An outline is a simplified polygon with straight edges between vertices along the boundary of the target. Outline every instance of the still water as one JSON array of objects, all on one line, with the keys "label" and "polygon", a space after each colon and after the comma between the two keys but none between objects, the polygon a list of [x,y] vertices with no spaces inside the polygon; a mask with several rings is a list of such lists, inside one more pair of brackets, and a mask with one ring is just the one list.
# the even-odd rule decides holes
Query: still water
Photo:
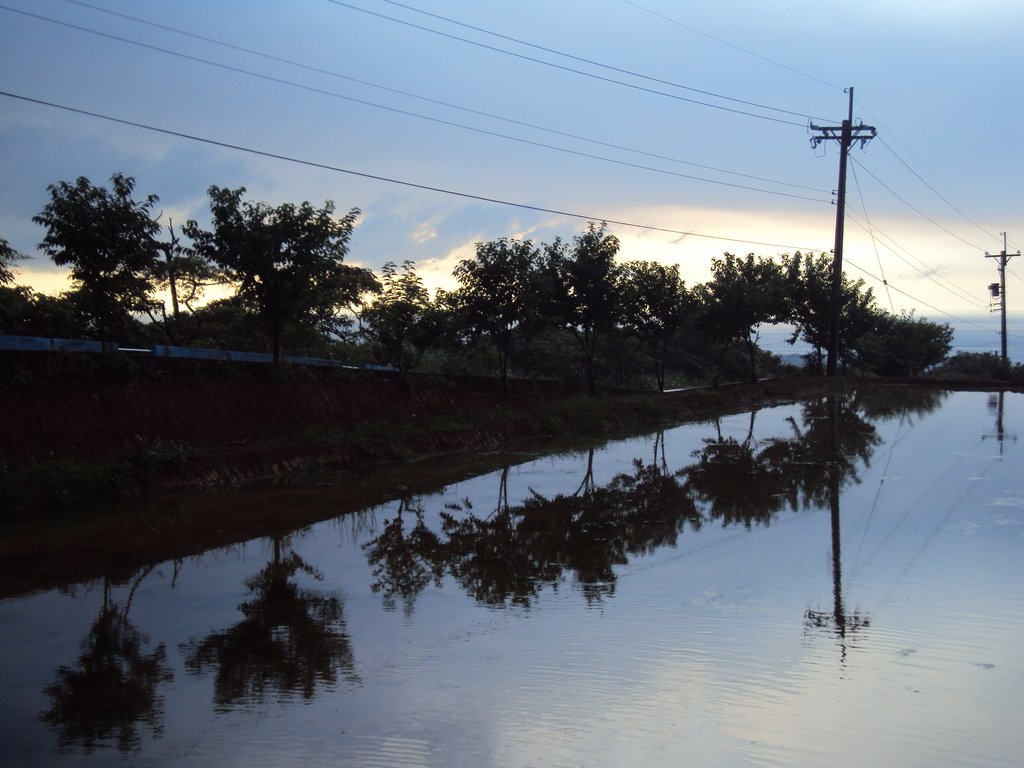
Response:
[{"label": "still water", "polygon": [[1011,766],[1024,761],[1024,550],[1023,395],[904,392],[850,394],[734,415],[569,454],[510,456],[505,468],[425,495],[402,498],[281,536],[146,567],[127,580],[97,580],[0,601],[0,765],[391,766]]}]

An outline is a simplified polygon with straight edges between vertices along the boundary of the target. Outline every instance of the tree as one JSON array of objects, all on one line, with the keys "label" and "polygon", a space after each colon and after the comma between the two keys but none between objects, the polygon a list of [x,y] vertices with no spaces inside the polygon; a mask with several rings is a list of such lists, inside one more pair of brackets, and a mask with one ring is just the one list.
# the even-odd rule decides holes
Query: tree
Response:
[{"label": "tree", "polygon": [[415,271],[414,262],[406,260],[400,270],[394,262],[387,262],[382,269],[381,290],[376,299],[361,312],[360,319],[364,326],[363,333],[376,345],[381,362],[395,364],[403,373],[415,367],[426,349],[439,333],[436,315],[431,304],[428,291]]},{"label": "tree", "polygon": [[678,264],[667,267],[659,263],[646,261],[634,261],[623,265],[619,278],[618,292],[622,303],[622,321],[640,340],[652,361],[659,390],[665,390],[665,365],[670,346],[677,332],[686,320],[691,299],[680,276]]},{"label": "tree", "polygon": [[243,304],[260,318],[269,337],[275,365],[279,364],[284,334],[291,329],[313,329],[324,337],[349,322],[348,318],[340,318],[342,310],[359,302],[364,293],[377,289],[378,284],[371,271],[343,264],[359,209],[354,208],[338,219],[334,215],[334,203],[328,199],[320,209],[307,202],[297,205],[287,203],[274,207],[262,202],[243,201],[244,186],[234,190],[212,186],[208,189],[213,225],[212,231],[203,230],[194,220],[188,221],[183,231],[193,240],[195,252],[220,267],[228,279],[237,284],[237,292]]},{"label": "tree", "polygon": [[50,201],[32,221],[46,228],[47,234],[39,245],[58,266],[68,266],[84,312],[103,342],[128,323],[131,313],[142,311],[147,307],[152,286],[150,278],[157,255],[156,235],[161,225],[149,215],[158,198],[151,194],[140,202],[132,198],[136,180],[116,173],[111,178],[112,189],[93,186],[86,177],[79,177],[74,184],[63,182],[48,187]]},{"label": "tree", "polygon": [[[206,287],[218,281],[219,277],[217,270],[206,256],[195,249],[183,246],[174,231],[173,222],[169,221],[168,228],[169,241],[158,243],[158,248],[164,257],[155,261],[152,276],[156,289],[167,290],[171,299],[171,315],[174,320],[180,319],[182,305],[189,313],[194,312],[193,303],[201,298]],[[163,313],[166,318],[166,309]]]},{"label": "tree", "polygon": [[[808,367],[822,373],[829,340],[829,328],[831,317],[832,254],[824,253],[817,255],[796,253],[782,258],[788,288],[789,320],[795,327],[789,343],[795,343],[798,339],[811,346],[812,352],[806,356]],[[844,274],[841,281],[840,300],[839,359],[846,365],[859,337],[873,328],[879,311],[875,306],[873,292],[861,279],[853,281]]]},{"label": "tree", "polygon": [[202,298],[205,288],[222,281],[222,276],[207,257],[191,248],[183,245],[174,230],[173,221],[168,220],[167,228],[169,240],[156,243],[160,256],[154,261],[150,277],[155,291],[170,294],[170,313],[166,302],[162,298],[154,299],[146,309],[154,328],[159,328],[172,344],[182,343],[183,338],[194,342],[196,330],[196,303]]},{"label": "tree", "polygon": [[539,261],[539,252],[529,240],[524,241],[501,238],[494,241],[477,243],[475,258],[462,260],[456,267],[453,273],[460,285],[453,297],[462,320],[473,332],[487,336],[497,351],[499,373],[503,395],[507,393],[507,381],[513,334],[516,328],[527,321],[535,304],[536,273]]},{"label": "tree", "polygon": [[584,356],[590,395],[595,395],[597,390],[595,361],[600,339],[614,328],[619,318],[621,305],[616,289],[619,268],[614,260],[621,244],[615,236],[606,232],[606,224],[590,222],[586,231],[574,237],[571,251],[567,253],[563,244],[558,240],[547,249],[549,270],[555,291],[554,312],[564,326],[570,330],[579,344]]},{"label": "tree", "polygon": [[932,366],[936,366],[945,360],[951,348],[953,329],[947,324],[939,324],[915,316],[913,312],[904,312],[899,315],[878,311],[874,329],[862,335],[855,346],[858,362],[873,373],[884,376],[905,376],[916,377]]},{"label": "tree", "polygon": [[758,327],[763,324],[780,322],[787,317],[784,277],[781,267],[770,259],[749,254],[743,259],[726,252],[723,259],[712,259],[712,281],[705,286],[705,322],[708,332],[723,345],[719,360],[719,370],[725,353],[733,342],[744,344],[748,353],[751,381],[758,379],[756,363]]},{"label": "tree", "polygon": [[14,276],[11,268],[14,262],[25,257],[10,246],[7,240],[0,238],[0,286],[7,286],[14,282]]}]

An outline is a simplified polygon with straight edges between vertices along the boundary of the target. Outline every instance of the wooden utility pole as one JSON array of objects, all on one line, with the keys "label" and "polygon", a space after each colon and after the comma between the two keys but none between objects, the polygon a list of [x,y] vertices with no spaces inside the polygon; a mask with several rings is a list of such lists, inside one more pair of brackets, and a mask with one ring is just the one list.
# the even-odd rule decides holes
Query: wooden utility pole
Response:
[{"label": "wooden utility pole", "polygon": [[985,258],[999,258],[998,269],[1000,278],[999,287],[999,292],[1001,315],[1001,359],[1004,365],[1008,365],[1006,306],[1006,283],[1005,274],[1007,261],[1014,256],[1021,256],[1020,250],[1015,254],[1007,254],[1006,243],[1007,234],[1003,232],[1003,250],[998,254],[985,253]]},{"label": "wooden utility pole", "polygon": [[816,146],[824,141],[833,140],[840,142],[840,165],[836,204],[837,208],[830,306],[827,376],[835,376],[837,365],[839,345],[839,326],[841,306],[843,240],[844,235],[847,161],[850,146],[858,140],[862,146],[877,134],[873,126],[853,125],[853,110],[854,90],[852,86],[845,90],[849,95],[848,118],[839,126],[819,126],[811,124],[810,128],[821,133],[811,138],[812,145]]}]

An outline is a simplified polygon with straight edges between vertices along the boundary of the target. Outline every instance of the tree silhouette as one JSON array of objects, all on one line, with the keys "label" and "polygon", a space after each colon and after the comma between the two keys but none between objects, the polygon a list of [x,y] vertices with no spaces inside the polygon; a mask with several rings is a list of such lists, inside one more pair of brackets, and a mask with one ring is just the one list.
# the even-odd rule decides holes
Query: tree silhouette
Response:
[{"label": "tree silhouette", "polygon": [[15,261],[26,258],[10,246],[7,240],[0,238],[0,287],[7,286],[14,282],[14,275],[11,269]]},{"label": "tree silhouette", "polygon": [[619,268],[615,261],[620,246],[619,239],[607,232],[606,223],[589,222],[586,232],[574,237],[571,250],[558,240],[547,248],[547,270],[554,288],[553,314],[575,337],[584,356],[589,391],[592,396],[597,392],[597,374],[595,363],[600,341],[617,326],[621,312],[621,299],[616,290]]},{"label": "tree silhouette", "polygon": [[404,261],[400,269],[392,262],[386,263],[382,269],[381,290],[372,302],[359,313],[363,334],[376,349],[376,357],[380,363],[396,365],[403,373],[415,368],[426,349],[440,338],[443,329],[437,311],[430,301],[429,292],[416,272],[413,261]]},{"label": "tree silhouette", "polygon": [[[43,690],[51,700],[51,707],[40,715],[40,720],[58,729],[58,743],[62,751],[80,750],[86,754],[112,743],[122,752],[137,751],[141,740],[140,725],[146,726],[152,735],[159,736],[163,730],[163,700],[158,691],[160,684],[173,680],[162,642],[150,654],[144,650],[148,640],[127,618],[131,597],[123,610],[111,600],[110,580],[104,580],[102,609],[81,645],[81,652],[76,665],[58,667],[56,680]],[[150,569],[137,576],[132,593]]]},{"label": "tree silhouette", "polygon": [[459,317],[473,333],[486,336],[494,346],[498,357],[498,370],[503,394],[507,394],[507,382],[514,334],[517,328],[529,320],[532,312],[537,309],[536,280],[539,252],[532,242],[502,238],[494,241],[477,243],[474,258],[460,261],[453,273],[460,287],[451,297],[454,301]]},{"label": "tree silhouette", "polygon": [[712,259],[712,281],[702,287],[705,330],[722,345],[716,371],[720,372],[725,353],[733,343],[743,344],[747,351],[751,380],[756,381],[758,375],[756,362],[758,329],[763,324],[780,322],[786,319],[785,285],[782,269],[770,259],[748,255],[742,258],[726,253],[722,259]]},{"label": "tree silhouette", "polygon": [[263,202],[243,201],[244,187],[233,190],[211,186],[208,191],[213,222],[213,231],[203,230],[193,219],[186,223],[183,232],[193,240],[195,252],[221,267],[230,281],[237,283],[238,294],[244,305],[259,316],[269,337],[275,363],[279,362],[283,337],[289,329],[314,329],[320,332],[332,331],[345,322],[339,315],[341,310],[358,303],[362,295],[379,287],[371,271],[343,264],[359,209],[354,208],[341,218],[334,217],[334,203],[328,199],[320,209],[307,202],[297,205],[287,203],[274,207]]},{"label": "tree silhouette", "polygon": [[46,228],[46,235],[39,245],[51,258],[56,265],[69,267],[80,305],[103,342],[109,341],[112,333],[122,329],[132,312],[146,310],[152,285],[150,279],[157,257],[158,249],[155,237],[161,225],[149,216],[158,198],[152,194],[140,202],[133,199],[135,180],[117,173],[110,177],[112,190],[92,185],[86,177],[79,177],[74,184],[63,182],[47,187],[51,199],[33,221]]},{"label": "tree silhouette", "polygon": [[244,618],[229,629],[183,644],[188,671],[198,674],[215,669],[214,704],[221,712],[238,705],[264,701],[271,696],[284,700],[296,694],[310,700],[320,687],[334,687],[340,679],[357,683],[350,640],[345,630],[342,604],[337,597],[301,589],[290,580],[299,570],[319,578],[317,573],[294,552],[285,552],[281,537],[274,537],[273,557],[266,567],[245,583],[255,597],[238,606]]},{"label": "tree silhouette", "polygon": [[690,315],[694,311],[693,300],[680,276],[678,264],[667,267],[656,262],[635,261],[624,264],[619,274],[619,291],[623,310],[622,319],[625,326],[638,336],[652,362],[658,387],[662,392],[665,387],[666,363],[671,345],[678,331],[691,319]]}]

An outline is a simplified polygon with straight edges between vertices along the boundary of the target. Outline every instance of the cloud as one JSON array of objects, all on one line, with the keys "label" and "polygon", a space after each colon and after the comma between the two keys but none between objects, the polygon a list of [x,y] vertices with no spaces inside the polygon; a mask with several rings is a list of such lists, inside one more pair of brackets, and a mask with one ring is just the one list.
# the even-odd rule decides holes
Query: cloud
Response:
[{"label": "cloud", "polygon": [[425,222],[414,230],[411,237],[416,244],[421,245],[437,238],[438,234],[437,229],[431,223]]}]

